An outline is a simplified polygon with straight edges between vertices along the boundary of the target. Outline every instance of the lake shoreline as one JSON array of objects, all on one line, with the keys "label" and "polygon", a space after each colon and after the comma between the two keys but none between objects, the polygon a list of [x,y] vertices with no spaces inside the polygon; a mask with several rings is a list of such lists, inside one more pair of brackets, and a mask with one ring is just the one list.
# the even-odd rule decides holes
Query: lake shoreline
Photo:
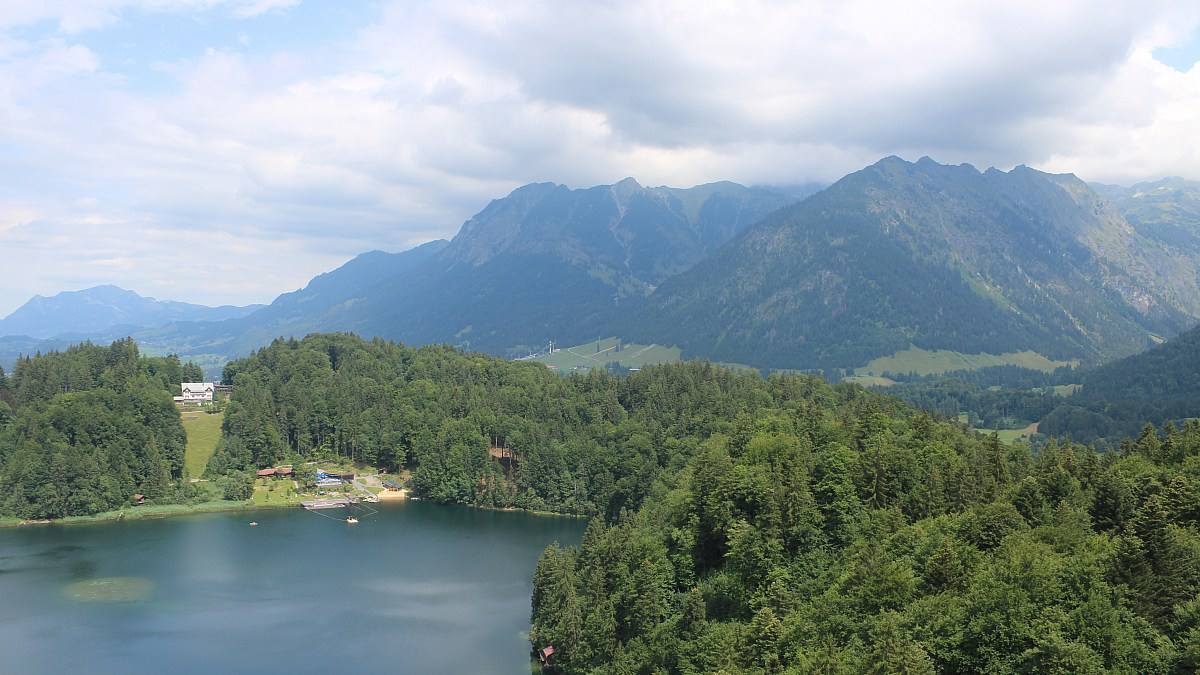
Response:
[{"label": "lake shoreline", "polygon": [[[69,516],[65,518],[33,520],[7,519],[0,520],[0,529],[54,525],[79,525],[128,520],[149,520],[180,516],[210,513],[224,513],[242,511],[272,510],[294,508],[304,508],[298,503],[256,503],[251,500],[236,502],[219,500],[193,505],[180,504],[146,505],[84,516]],[[578,519],[591,519],[590,515],[571,514],[506,507],[492,507],[480,505],[429,502],[441,505],[486,510]],[[388,499],[383,501],[402,502],[414,498],[407,497],[402,499]]]},{"label": "lake shoreline", "polygon": [[220,500],[193,505],[181,504],[150,505],[131,507],[124,509],[83,516],[72,516],[56,519],[26,520],[10,520],[0,521],[0,529],[31,526],[89,524],[127,520],[150,520],[176,516],[241,511],[288,508],[293,505],[284,504],[272,505],[253,504],[248,500],[244,502],[231,502]]},{"label": "lake shoreline", "polygon": [[162,517],[128,525],[112,519],[83,526],[20,527],[0,530],[0,596],[12,609],[0,619],[0,640],[5,672],[52,673],[119,673],[168,671],[181,675],[223,672],[286,673],[320,672],[336,667],[330,649],[353,656],[354,669],[378,672],[528,673],[530,645],[519,633],[528,633],[533,574],[540,556],[549,544],[579,545],[587,522],[414,504],[368,504],[381,510],[377,516],[358,516],[362,524],[346,525],[347,511],[370,513],[357,507],[311,512],[302,509],[244,510],[190,518]]}]

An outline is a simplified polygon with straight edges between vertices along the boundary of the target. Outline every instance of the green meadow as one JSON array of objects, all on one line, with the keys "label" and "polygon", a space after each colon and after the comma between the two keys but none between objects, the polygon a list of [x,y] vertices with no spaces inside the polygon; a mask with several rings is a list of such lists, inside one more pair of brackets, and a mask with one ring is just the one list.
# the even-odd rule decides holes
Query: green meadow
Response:
[{"label": "green meadow", "polygon": [[199,477],[203,474],[208,461],[213,453],[220,438],[223,413],[211,414],[191,411],[183,413],[182,422],[187,434],[187,444],[185,452],[185,464],[188,476]]},{"label": "green meadow", "polygon": [[865,365],[854,369],[854,376],[880,376],[884,373],[931,375],[963,370],[977,370],[988,367],[1010,365],[1052,373],[1058,367],[1074,364],[1074,362],[1052,360],[1033,351],[1027,351],[997,355],[987,354],[967,354],[946,350],[926,350],[915,347],[910,348],[887,357],[876,358]]},{"label": "green meadow", "polygon": [[530,359],[562,372],[595,368],[601,368],[614,361],[626,368],[639,368],[646,365],[655,365],[680,361],[680,349],[657,345],[625,344],[615,337],[611,337],[571,347],[558,348],[552,353]]}]

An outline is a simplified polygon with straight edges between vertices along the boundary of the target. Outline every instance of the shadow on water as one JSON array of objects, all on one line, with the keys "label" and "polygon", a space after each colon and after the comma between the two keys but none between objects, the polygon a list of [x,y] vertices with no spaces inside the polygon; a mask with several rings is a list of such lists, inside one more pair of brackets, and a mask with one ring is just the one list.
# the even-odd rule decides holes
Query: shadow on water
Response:
[{"label": "shadow on water", "polygon": [[82,559],[71,561],[68,566],[68,576],[73,579],[88,579],[97,575],[99,565],[93,560]]},{"label": "shadow on water", "polygon": [[96,570],[96,562],[79,557],[88,547],[75,545],[59,545],[48,549],[16,555],[0,555],[0,574],[35,572],[58,574],[64,573],[71,578],[84,578],[94,575]]}]

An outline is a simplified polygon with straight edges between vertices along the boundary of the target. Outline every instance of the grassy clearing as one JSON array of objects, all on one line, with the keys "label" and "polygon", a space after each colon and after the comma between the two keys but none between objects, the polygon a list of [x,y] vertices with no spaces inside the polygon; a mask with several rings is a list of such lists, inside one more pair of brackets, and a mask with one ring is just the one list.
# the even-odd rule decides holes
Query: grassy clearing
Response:
[{"label": "grassy clearing", "polygon": [[277,480],[268,478],[256,480],[252,500],[254,506],[298,506],[304,501],[317,498],[314,494],[303,494],[293,480]]},{"label": "grassy clearing", "polygon": [[1012,444],[1021,440],[1027,440],[1038,431],[1038,423],[1035,422],[1022,429],[1006,430],[998,430],[997,434],[1000,441],[1005,444]]},{"label": "grassy clearing", "polygon": [[149,505],[125,508],[125,509],[86,516],[70,516],[53,521],[54,523],[71,524],[82,524],[94,522],[125,520],[136,520],[198,513],[217,512],[246,509],[251,504],[247,501],[232,501],[218,500],[191,505],[183,504]]},{"label": "grassy clearing", "polygon": [[627,344],[621,343],[618,351],[619,338],[612,337],[577,346],[558,349],[553,353],[532,359],[563,372],[569,372],[574,369],[583,370],[602,367],[611,362],[616,361],[626,368],[639,368],[645,365],[655,365],[680,361],[680,349],[653,345]]},{"label": "grassy clearing", "polygon": [[861,367],[853,369],[856,376],[878,376],[886,372],[902,374],[913,372],[919,375],[930,375],[962,370],[976,370],[991,366],[1012,365],[1050,373],[1059,367],[1078,363],[1065,361],[1055,361],[1031,351],[994,355],[985,353],[977,354],[967,354],[945,350],[931,351],[913,347],[890,356],[878,358]]},{"label": "grassy clearing", "polygon": [[198,477],[203,474],[208,461],[214,451],[220,436],[223,413],[211,414],[199,412],[187,412],[182,417],[183,425],[187,434],[187,445],[185,453],[185,464],[189,476]]},{"label": "grassy clearing", "polygon": [[896,384],[896,381],[891,379],[880,376],[866,375],[855,375],[843,378],[843,381],[858,384],[864,387],[878,386],[887,387]]}]

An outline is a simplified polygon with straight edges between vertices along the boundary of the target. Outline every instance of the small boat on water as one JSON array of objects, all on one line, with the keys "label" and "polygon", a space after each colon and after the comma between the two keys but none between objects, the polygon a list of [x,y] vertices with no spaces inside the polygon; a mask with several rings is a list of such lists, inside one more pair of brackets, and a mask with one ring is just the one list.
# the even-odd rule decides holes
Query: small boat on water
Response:
[{"label": "small boat on water", "polygon": [[358,523],[358,519],[351,516],[346,519],[347,524],[356,524]]},{"label": "small boat on water", "polygon": [[253,521],[249,523],[249,526],[257,526],[258,524],[257,522]]}]

